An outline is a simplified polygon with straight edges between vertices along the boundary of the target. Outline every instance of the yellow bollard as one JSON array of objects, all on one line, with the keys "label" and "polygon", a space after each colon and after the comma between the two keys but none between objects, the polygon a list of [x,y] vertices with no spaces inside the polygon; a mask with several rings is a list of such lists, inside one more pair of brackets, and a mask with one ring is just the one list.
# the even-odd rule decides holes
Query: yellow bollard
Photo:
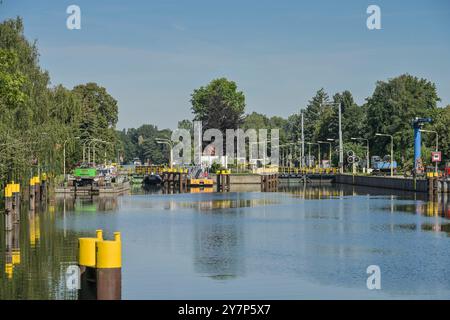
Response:
[{"label": "yellow bollard", "polygon": [[97,241],[103,241],[103,234],[102,230],[96,230],[96,238],[79,238],[79,265],[87,267],[96,267],[96,245]]},{"label": "yellow bollard", "polygon": [[8,185],[5,188],[5,198],[9,198],[12,197],[12,188],[10,184],[6,184]]},{"label": "yellow bollard", "polygon": [[21,260],[20,251],[16,250],[15,249],[12,253],[12,264],[14,265],[16,264],[20,264]]},{"label": "yellow bollard", "polygon": [[13,197],[12,199],[13,193],[13,187],[11,184],[7,184],[4,191],[5,199],[5,213],[4,217],[5,221],[5,230],[8,231],[12,230],[14,221],[13,202]]},{"label": "yellow bollard", "polygon": [[97,277],[96,276],[97,288],[97,300],[117,300],[121,299],[121,269],[122,265],[121,250],[121,236],[120,232],[115,232],[113,241],[104,240],[97,242],[96,269]]},{"label": "yellow bollard", "polygon": [[114,232],[114,241],[106,240],[101,240],[97,242],[96,267],[101,269],[106,268],[121,268],[121,241],[119,232]]},{"label": "yellow bollard", "polygon": [[103,240],[103,230],[96,230],[96,238],[79,238],[79,258],[78,262],[80,270],[80,288],[78,296],[80,300],[94,300],[97,298],[96,271],[96,243]]},{"label": "yellow bollard", "polygon": [[11,263],[5,263],[5,273],[7,274],[7,278],[10,279],[12,278],[13,272],[13,264]]}]

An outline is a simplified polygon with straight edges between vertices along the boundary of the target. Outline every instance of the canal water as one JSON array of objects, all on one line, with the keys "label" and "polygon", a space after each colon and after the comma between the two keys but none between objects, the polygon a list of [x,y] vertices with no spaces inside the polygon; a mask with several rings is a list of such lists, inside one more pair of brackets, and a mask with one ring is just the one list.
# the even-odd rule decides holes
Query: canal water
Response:
[{"label": "canal water", "polygon": [[[121,231],[123,246],[122,294],[124,299],[362,299],[450,299],[450,205],[445,198],[431,203],[417,194],[395,194],[391,191],[331,185],[282,187],[275,193],[250,192],[169,194],[136,192],[119,197],[85,199],[59,198],[33,214],[23,207],[20,222],[13,231],[5,232],[2,221],[0,225],[0,299],[77,299],[77,293],[66,287],[66,271],[69,266],[77,263],[77,241],[79,237],[94,236],[96,229],[103,229],[107,238],[111,238],[114,231]],[[367,268],[371,265],[379,266],[381,273],[381,290],[367,289]],[[13,268],[4,268],[7,261],[13,261]]]}]

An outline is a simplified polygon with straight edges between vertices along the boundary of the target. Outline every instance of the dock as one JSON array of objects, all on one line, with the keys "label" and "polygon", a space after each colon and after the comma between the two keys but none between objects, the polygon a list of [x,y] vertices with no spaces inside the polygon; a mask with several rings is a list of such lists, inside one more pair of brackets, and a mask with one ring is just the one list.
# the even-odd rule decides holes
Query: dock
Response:
[{"label": "dock", "polygon": [[129,181],[118,184],[113,184],[109,186],[90,186],[78,187],[74,186],[60,187],[55,187],[55,193],[58,194],[84,195],[91,195],[114,194],[119,194],[124,193],[130,190],[130,185]]}]

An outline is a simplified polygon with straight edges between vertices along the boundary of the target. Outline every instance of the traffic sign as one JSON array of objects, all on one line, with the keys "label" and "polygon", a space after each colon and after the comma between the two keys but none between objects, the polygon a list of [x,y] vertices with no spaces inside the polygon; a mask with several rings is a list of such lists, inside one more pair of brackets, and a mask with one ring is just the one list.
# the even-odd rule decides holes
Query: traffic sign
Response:
[{"label": "traffic sign", "polygon": [[441,162],[442,158],[441,157],[441,153],[440,151],[438,152],[432,152],[432,162]]}]

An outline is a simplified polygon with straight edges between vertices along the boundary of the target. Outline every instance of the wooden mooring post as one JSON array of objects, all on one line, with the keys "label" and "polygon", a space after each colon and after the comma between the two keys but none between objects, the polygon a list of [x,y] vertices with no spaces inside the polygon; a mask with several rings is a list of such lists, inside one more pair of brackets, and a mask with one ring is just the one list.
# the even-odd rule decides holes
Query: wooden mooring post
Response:
[{"label": "wooden mooring post", "polygon": [[164,190],[164,192],[168,193],[179,192],[186,192],[188,187],[188,176],[187,178],[188,170],[186,169],[167,169],[162,172],[162,183]]},{"label": "wooden mooring post", "polygon": [[276,173],[272,174],[262,174],[261,177],[261,191],[264,192],[270,192],[277,191],[278,187],[278,174]]},{"label": "wooden mooring post", "polygon": [[79,300],[121,300],[121,269],[122,265],[121,250],[121,237],[120,232],[114,232],[114,240],[103,240],[103,230],[96,230],[96,238],[79,238],[79,257],[80,279],[80,288],[78,294]]},{"label": "wooden mooring post", "polygon": [[229,170],[220,170],[216,172],[216,182],[217,192],[230,192],[230,190],[231,182],[230,184],[231,178],[230,180],[231,171]]},{"label": "wooden mooring post", "polygon": [[14,217],[13,206],[13,189],[11,185],[12,184],[7,184],[4,191],[5,201],[5,209],[4,213],[5,225],[5,230],[10,232],[13,228],[13,222]]}]

